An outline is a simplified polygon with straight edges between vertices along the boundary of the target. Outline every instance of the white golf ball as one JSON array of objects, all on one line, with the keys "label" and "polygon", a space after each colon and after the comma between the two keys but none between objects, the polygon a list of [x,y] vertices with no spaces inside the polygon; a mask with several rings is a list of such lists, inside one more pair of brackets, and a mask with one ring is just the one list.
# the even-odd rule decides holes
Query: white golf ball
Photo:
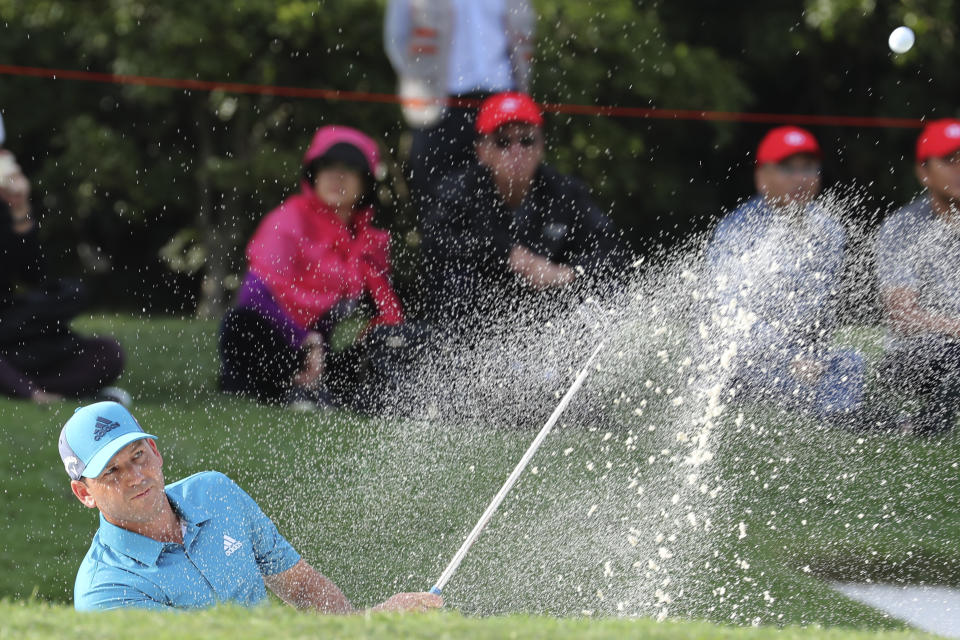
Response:
[{"label": "white golf ball", "polygon": [[915,34],[909,27],[901,26],[893,30],[890,35],[888,40],[889,48],[894,52],[900,54],[904,53],[911,49],[915,41]]}]

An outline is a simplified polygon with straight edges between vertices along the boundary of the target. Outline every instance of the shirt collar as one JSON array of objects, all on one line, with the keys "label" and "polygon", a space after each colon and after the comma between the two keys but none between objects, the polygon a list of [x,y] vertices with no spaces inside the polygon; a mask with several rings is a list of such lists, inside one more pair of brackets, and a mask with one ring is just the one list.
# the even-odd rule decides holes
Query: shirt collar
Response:
[{"label": "shirt collar", "polygon": [[[155,565],[166,544],[143,535],[121,528],[107,521],[101,512],[98,536],[102,544],[145,565]],[[187,532],[184,537],[184,545],[188,546],[196,534],[198,526],[212,517],[208,510],[202,505],[185,502],[179,503],[168,492],[167,496],[176,514],[187,523]]]},{"label": "shirt collar", "polygon": [[101,543],[120,553],[148,566],[155,565],[165,544],[153,539],[117,526],[107,521],[101,512],[100,517],[100,526],[98,534]]},{"label": "shirt collar", "polygon": [[188,525],[193,524],[200,524],[208,520],[213,516],[206,506],[195,501],[180,501],[179,496],[168,493],[166,494],[175,513],[186,521]]},{"label": "shirt collar", "polygon": [[203,505],[196,502],[178,501],[176,497],[168,493],[167,496],[175,513],[181,518],[186,525],[184,535],[184,547],[189,548],[198,533],[200,525],[213,517],[209,510]]}]

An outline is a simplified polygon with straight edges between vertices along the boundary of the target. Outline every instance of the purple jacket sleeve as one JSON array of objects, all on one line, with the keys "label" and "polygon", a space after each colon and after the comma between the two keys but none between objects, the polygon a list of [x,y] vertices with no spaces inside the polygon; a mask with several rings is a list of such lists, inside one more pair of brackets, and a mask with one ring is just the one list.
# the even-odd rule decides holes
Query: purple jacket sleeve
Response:
[{"label": "purple jacket sleeve", "polygon": [[268,320],[280,331],[290,346],[299,349],[309,332],[295,323],[291,317],[284,312],[268,289],[265,283],[252,273],[248,273],[245,278],[238,294],[237,307],[255,311]]}]

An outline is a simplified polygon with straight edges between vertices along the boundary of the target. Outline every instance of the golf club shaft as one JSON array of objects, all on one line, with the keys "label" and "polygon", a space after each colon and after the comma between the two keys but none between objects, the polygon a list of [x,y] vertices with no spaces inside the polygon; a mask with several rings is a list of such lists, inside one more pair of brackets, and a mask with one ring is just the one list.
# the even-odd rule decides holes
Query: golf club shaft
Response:
[{"label": "golf club shaft", "polygon": [[577,377],[523,456],[463,543],[430,591],[439,595],[457,569],[470,548],[516,482],[530,460],[536,452],[542,442],[549,433],[573,397],[581,386],[589,372],[591,365],[603,346],[602,340],[596,347]]}]

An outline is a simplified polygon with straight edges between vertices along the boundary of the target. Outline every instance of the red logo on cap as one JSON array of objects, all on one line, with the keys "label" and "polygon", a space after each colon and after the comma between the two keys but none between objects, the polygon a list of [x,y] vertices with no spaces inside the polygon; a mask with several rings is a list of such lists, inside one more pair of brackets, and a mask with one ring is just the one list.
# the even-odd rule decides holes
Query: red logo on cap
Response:
[{"label": "red logo on cap", "polygon": [[791,131],[785,136],[784,141],[788,144],[792,146],[800,146],[804,144],[807,140],[807,136],[802,133],[798,131]]}]

